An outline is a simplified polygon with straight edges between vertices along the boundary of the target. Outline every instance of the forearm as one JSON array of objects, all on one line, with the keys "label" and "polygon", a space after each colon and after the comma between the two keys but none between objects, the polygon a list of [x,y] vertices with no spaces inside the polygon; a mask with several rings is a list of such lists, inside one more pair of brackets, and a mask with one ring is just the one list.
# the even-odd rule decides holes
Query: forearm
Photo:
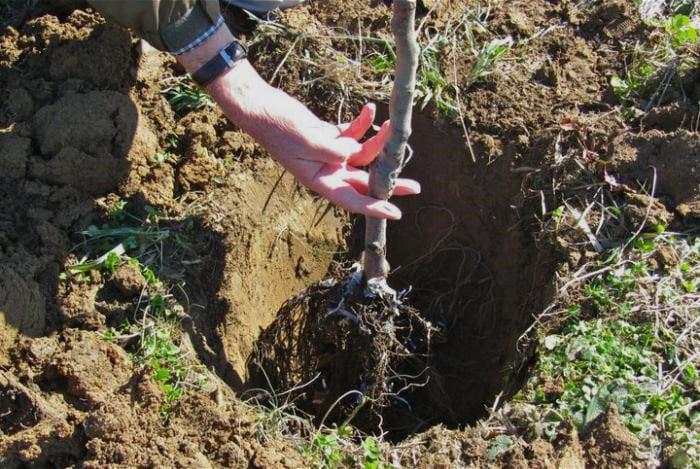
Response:
[{"label": "forearm", "polygon": [[[316,118],[314,114],[298,101],[282,91],[267,84],[258,74],[247,60],[242,61],[209,84],[206,89],[232,122],[248,133],[273,154],[283,151],[281,146],[293,143],[289,139],[294,139],[296,134],[290,126],[291,122],[284,117],[293,116],[295,121],[301,121],[311,125],[329,125]],[[228,28],[224,27],[201,46],[188,53],[178,57],[178,61],[192,74],[234,39]]]},{"label": "forearm", "polygon": [[207,89],[231,121],[248,133],[264,147],[274,155],[282,153],[285,147],[300,143],[296,141],[301,137],[295,126],[303,121],[307,127],[329,125],[319,120],[308,108],[284,92],[267,84],[257,73],[248,61],[244,61],[217,79]]}]

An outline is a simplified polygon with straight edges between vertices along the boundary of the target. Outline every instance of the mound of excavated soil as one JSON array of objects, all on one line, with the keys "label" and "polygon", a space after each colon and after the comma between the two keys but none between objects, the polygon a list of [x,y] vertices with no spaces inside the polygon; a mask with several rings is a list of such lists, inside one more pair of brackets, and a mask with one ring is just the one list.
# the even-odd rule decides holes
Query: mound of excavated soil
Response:
[{"label": "mound of excavated soil", "polygon": [[[147,370],[137,371],[121,347],[105,342],[94,330],[120,324],[134,308],[143,280],[122,268],[111,278],[95,274],[88,282],[59,281],[79,231],[100,220],[100,209],[112,191],[130,200],[134,210],[143,211],[146,204],[172,211],[172,229],[189,242],[188,261],[162,273],[186,281],[188,299],[196,305],[185,325],[192,338],[193,353],[232,384],[242,383],[253,340],[288,296],[324,274],[341,241],[345,217],[301,189],[257,148],[250,139],[230,126],[219,111],[211,110],[176,122],[157,81],[172,74],[172,60],[154,51],[143,52],[125,31],[105,24],[93,13],[78,10],[66,17],[41,16],[25,23],[19,32],[8,29],[1,38],[0,81],[5,99],[0,104],[0,320],[0,410],[4,437],[0,439],[0,465],[7,467],[30,465],[110,464],[195,467],[252,465],[259,467],[300,466],[303,458],[283,442],[257,443],[252,420],[225,383],[212,376],[206,391],[184,398],[165,426],[160,411],[165,398]],[[197,218],[173,199],[186,190],[198,190]],[[179,157],[161,161],[155,155],[168,149]],[[172,135],[180,136],[178,145],[170,144]]]},{"label": "mound of excavated soil", "polygon": [[[326,274],[333,259],[348,260],[357,249],[361,226],[349,227],[347,215],[310,195],[213,107],[176,118],[160,91],[177,72],[172,59],[141,45],[122,29],[106,24],[90,11],[63,9],[60,17],[42,14],[0,34],[0,335],[0,466],[69,466],[296,467],[309,464],[287,440],[266,439],[262,445],[257,424],[233,394],[252,385],[246,367],[261,333],[275,321],[280,304]],[[489,27],[498,34],[522,38],[541,32],[523,51],[522,60],[509,61],[483,82],[465,85],[474,57],[444,57],[444,74],[463,87],[463,114],[473,148],[468,152],[460,127],[436,124],[425,113],[416,116],[412,143],[415,154],[405,173],[422,181],[423,195],[398,201],[405,218],[389,227],[389,255],[395,288],[411,288],[410,301],[441,331],[432,356],[441,395],[439,401],[419,392],[400,396],[407,405],[393,429],[397,437],[425,429],[404,453],[406,466],[497,465],[504,467],[614,465],[624,460],[636,442],[621,430],[613,409],[580,439],[573,430],[554,445],[540,440],[489,459],[487,435],[479,429],[445,430],[475,421],[502,391],[501,403],[518,389],[534,351],[518,350],[518,339],[549,299],[557,258],[536,232],[536,219],[550,200],[528,184],[548,179],[546,164],[566,154],[569,146],[583,145],[605,159],[608,171],[631,186],[655,176],[665,223],[673,221],[663,206],[683,216],[698,217],[698,134],[686,126],[688,109],[665,102],[679,116],[647,122],[648,131],[619,133],[622,123],[611,118],[610,75],[622,72],[621,51],[643,31],[630,1],[592,1],[590,15],[582,19],[571,2],[519,1],[493,3]],[[132,211],[144,214],[147,205],[168,211],[168,226],[183,243],[165,246],[163,279],[184,283],[182,324],[196,360],[215,372],[204,391],[187,393],[173,409],[167,426],[159,413],[165,397],[146,369],[136,369],[121,347],[101,340],[98,330],[121,323],[135,307],[142,279],[127,270],[81,282],[59,280],[82,230],[101,219],[101,209],[116,196],[129,200]],[[349,32],[386,33],[389,15],[383,2],[333,2],[312,1],[280,20],[313,35],[330,25]],[[302,99],[326,117],[336,116],[339,102],[347,114],[358,97],[346,101],[323,89],[323,79]],[[291,56],[277,76],[281,86],[299,94],[307,65]],[[451,13],[470,2],[449,0],[436,5],[425,27],[444,29]],[[254,55],[264,75],[271,77],[293,43],[280,42],[276,55]],[[593,123],[571,138],[562,135],[563,122]]]}]

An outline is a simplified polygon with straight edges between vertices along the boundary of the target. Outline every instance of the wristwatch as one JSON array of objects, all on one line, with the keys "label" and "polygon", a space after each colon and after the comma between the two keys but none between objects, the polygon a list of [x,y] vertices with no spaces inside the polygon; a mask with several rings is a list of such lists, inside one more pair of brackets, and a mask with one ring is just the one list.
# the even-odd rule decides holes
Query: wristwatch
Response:
[{"label": "wristwatch", "polygon": [[201,87],[206,86],[223,73],[232,68],[239,62],[247,57],[247,49],[240,41],[234,41],[219,51],[219,53],[191,75],[193,80]]}]

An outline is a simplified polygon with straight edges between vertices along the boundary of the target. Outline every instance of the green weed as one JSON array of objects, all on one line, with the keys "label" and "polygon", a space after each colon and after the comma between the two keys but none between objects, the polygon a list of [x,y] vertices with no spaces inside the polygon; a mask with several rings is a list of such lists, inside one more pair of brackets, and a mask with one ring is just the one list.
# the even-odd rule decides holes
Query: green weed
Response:
[{"label": "green weed", "polygon": [[[539,430],[551,439],[555,438],[564,422],[571,422],[582,430],[611,403],[615,404],[625,425],[638,436],[649,458],[658,453],[663,445],[667,448],[666,458],[700,463],[700,414],[697,410],[700,401],[697,348],[700,343],[700,329],[695,325],[700,317],[700,300],[685,285],[700,278],[700,239],[667,232],[664,227],[654,227],[653,232],[644,234],[614,251],[607,261],[596,268],[607,267],[606,271],[590,278],[581,289],[582,296],[591,303],[594,315],[586,314],[579,304],[564,310],[561,329],[555,333],[543,333],[539,339],[539,360],[536,370],[516,400],[532,403],[541,411]],[[564,384],[561,394],[553,397],[544,393],[544,377],[560,378]],[[679,262],[666,265],[662,274],[656,261],[661,250],[673,253]]]},{"label": "green weed", "polygon": [[315,435],[310,444],[302,445],[302,453],[311,459],[316,467],[327,469],[334,469],[338,467],[361,467],[365,469],[378,469],[391,467],[384,463],[382,453],[376,439],[370,436],[364,438],[358,446],[354,441],[356,437],[355,432],[352,428],[345,425]]},{"label": "green weed", "polygon": [[694,26],[689,16],[682,14],[677,14],[666,23],[665,28],[670,37],[671,43],[673,47],[679,47],[688,44],[693,44],[697,42],[700,31],[700,29]]},{"label": "green weed", "polygon": [[[629,117],[633,117],[661,102],[666,89],[674,78],[681,76],[698,65],[697,55],[689,52],[698,42],[699,30],[688,15],[689,11],[684,4],[670,9],[677,12],[667,19],[648,19],[648,25],[656,30],[650,37],[660,37],[660,40],[650,39],[645,42],[636,44],[627,63],[623,74],[613,76],[610,80],[610,85],[620,101],[626,108],[625,114]],[[680,13],[685,10],[688,14]]]},{"label": "green weed", "polygon": [[[148,254],[152,248],[157,249],[160,244],[170,237],[170,231],[145,223],[136,227],[120,225],[130,216],[122,205],[107,214],[109,223],[101,227],[91,226],[81,232],[85,240],[74,247],[74,249],[86,249],[86,253],[79,261],[66,267],[68,274],[88,273],[93,270],[103,270],[113,274],[123,262],[138,262],[138,258],[134,261],[130,259]],[[145,270],[147,266],[142,266],[142,274],[154,281],[152,273]],[[157,219],[157,214],[149,214],[149,218]]]},{"label": "green weed", "polygon": [[450,83],[447,79],[441,68],[441,50],[446,47],[446,41],[444,38],[422,48],[420,58],[416,88],[416,99],[419,100],[419,107],[424,108],[429,102],[434,102],[438,110],[445,115],[451,115],[458,111],[456,99],[456,94],[455,85]]},{"label": "green weed", "polygon": [[492,73],[496,63],[500,60],[510,51],[513,46],[513,41],[510,37],[494,39],[484,44],[478,52],[476,62],[469,75],[469,82],[474,82],[487,76]]},{"label": "green weed", "polygon": [[132,317],[117,328],[110,328],[101,332],[102,339],[123,345],[137,365],[150,367],[152,380],[157,383],[163,392],[164,400],[161,411],[164,421],[168,420],[176,402],[188,388],[198,389],[202,384],[202,375],[196,372],[180,348],[178,318],[174,308],[179,307],[169,291],[173,286],[160,279],[156,272],[162,270],[163,254],[163,243],[170,239],[179,245],[184,244],[183,240],[158,224],[164,214],[158,210],[146,206],[146,218],[142,220],[129,213],[125,202],[118,201],[105,214],[106,223],[101,226],[90,226],[82,232],[84,240],[73,248],[85,252],[81,260],[66,267],[66,282],[71,275],[88,275],[93,269],[113,273],[125,263],[138,267],[147,282]]},{"label": "green weed", "polygon": [[392,468],[385,460],[380,441],[371,436],[364,435],[349,423],[355,414],[348,417],[345,422],[337,426],[327,427],[322,423],[318,429],[314,426],[312,417],[300,411],[289,397],[289,392],[276,393],[261,389],[253,389],[248,392],[254,395],[245,401],[252,409],[256,417],[256,427],[259,441],[264,444],[273,439],[285,439],[297,446],[316,468],[331,469],[342,467],[360,467],[367,469]]},{"label": "green weed", "polygon": [[182,396],[184,383],[189,370],[185,365],[181,350],[175,343],[173,336],[174,332],[172,325],[161,323],[145,329],[141,337],[139,347],[135,354],[138,362],[150,366],[152,370],[151,378],[160,385],[164,393],[165,402],[161,409],[162,416],[167,420],[170,414],[174,402]]},{"label": "green weed", "polygon": [[110,342],[123,343],[135,364],[142,366],[148,366],[151,370],[151,379],[158,384],[163,392],[164,402],[160,410],[165,423],[168,420],[176,402],[188,388],[199,389],[203,384],[203,375],[195,372],[179,345],[177,320],[170,306],[169,296],[161,293],[152,293],[144,308],[140,309],[140,318],[133,322],[125,322],[118,329],[110,328],[101,332],[102,339]]},{"label": "green weed", "polygon": [[199,110],[205,107],[213,106],[213,102],[210,96],[204,91],[187,81],[182,81],[176,85],[168,88],[163,91],[167,100],[175,113],[181,116],[189,112]]}]

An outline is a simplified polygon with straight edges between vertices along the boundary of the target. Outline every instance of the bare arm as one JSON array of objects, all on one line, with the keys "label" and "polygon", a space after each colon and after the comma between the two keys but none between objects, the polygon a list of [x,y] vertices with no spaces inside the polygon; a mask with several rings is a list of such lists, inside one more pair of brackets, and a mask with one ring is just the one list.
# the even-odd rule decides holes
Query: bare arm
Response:
[{"label": "bare arm", "polygon": [[[385,122],[378,134],[363,143],[358,142],[372,125],[375,112],[374,105],[367,105],[355,120],[349,124],[338,126],[322,121],[300,102],[280,90],[270,86],[258,75],[248,61],[242,61],[233,68],[213,81],[206,89],[222,108],[229,119],[256,139],[274,158],[308,187],[336,204],[352,211],[381,218],[398,219],[401,215],[399,209],[389,202],[368,196],[368,174],[354,166],[367,166],[379,153],[388,139],[389,125]],[[177,58],[190,73],[196,70],[234,39],[227,27],[223,27],[198,47]],[[400,179],[397,183],[395,195],[415,194],[421,190],[416,181]]]}]

